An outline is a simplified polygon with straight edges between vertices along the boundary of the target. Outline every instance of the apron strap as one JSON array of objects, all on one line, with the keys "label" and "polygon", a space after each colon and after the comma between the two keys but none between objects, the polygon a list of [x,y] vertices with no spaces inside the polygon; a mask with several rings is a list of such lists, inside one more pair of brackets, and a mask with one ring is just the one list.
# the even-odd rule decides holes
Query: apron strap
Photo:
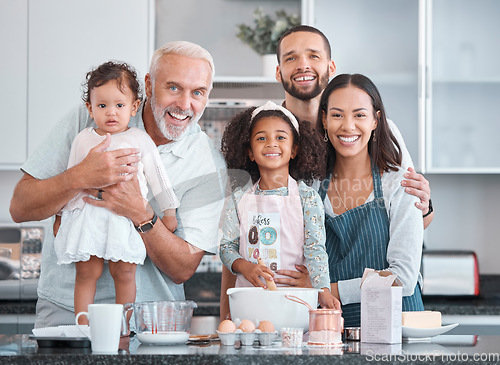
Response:
[{"label": "apron strap", "polygon": [[373,187],[374,193],[374,199],[383,199],[383,192],[380,173],[379,168],[372,162],[372,177],[373,183],[374,189]]},{"label": "apron strap", "polygon": [[288,178],[288,195],[291,196],[300,196],[298,186],[298,182],[289,175]]}]

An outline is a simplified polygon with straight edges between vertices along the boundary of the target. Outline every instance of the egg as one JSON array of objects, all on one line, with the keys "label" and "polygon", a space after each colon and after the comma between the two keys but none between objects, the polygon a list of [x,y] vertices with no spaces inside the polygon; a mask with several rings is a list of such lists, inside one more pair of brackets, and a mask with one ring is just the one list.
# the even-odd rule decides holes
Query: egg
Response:
[{"label": "egg", "polygon": [[258,328],[260,330],[263,332],[275,332],[275,329],[273,323],[269,321],[265,320],[264,321],[260,321]]},{"label": "egg", "polygon": [[254,323],[252,321],[245,319],[244,318],[238,328],[239,329],[240,329],[244,332],[251,332],[255,331],[256,328]]},{"label": "egg", "polygon": [[235,332],[236,329],[236,325],[230,320],[225,320],[221,322],[218,328],[218,331],[224,333],[231,333]]}]

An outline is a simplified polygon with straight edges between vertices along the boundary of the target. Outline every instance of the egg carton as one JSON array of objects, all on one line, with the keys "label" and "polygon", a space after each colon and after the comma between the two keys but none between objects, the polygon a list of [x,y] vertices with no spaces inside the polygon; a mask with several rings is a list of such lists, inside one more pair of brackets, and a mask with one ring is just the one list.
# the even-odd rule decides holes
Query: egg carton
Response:
[{"label": "egg carton", "polygon": [[234,332],[221,332],[217,330],[218,335],[222,345],[227,346],[232,346],[239,340],[243,346],[251,346],[257,340],[261,346],[267,346],[271,344],[278,336],[278,332],[263,332],[258,329],[252,332],[244,332],[240,329],[238,329]]}]

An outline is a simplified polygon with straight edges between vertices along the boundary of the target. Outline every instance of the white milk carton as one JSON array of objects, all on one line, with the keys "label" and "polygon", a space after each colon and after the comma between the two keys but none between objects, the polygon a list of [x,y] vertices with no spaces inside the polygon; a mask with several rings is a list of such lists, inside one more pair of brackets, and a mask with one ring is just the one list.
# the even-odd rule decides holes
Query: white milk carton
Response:
[{"label": "white milk carton", "polygon": [[361,286],[361,342],[393,344],[402,342],[402,285],[395,275],[383,276],[379,275],[375,270],[366,268],[363,275]]}]

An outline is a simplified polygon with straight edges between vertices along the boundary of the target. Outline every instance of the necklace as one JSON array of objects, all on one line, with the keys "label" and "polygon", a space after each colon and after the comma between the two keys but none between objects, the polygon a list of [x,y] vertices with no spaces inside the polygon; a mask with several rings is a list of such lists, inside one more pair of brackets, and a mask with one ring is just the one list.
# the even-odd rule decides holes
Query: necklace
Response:
[{"label": "necklace", "polygon": [[345,209],[345,211],[348,211],[349,210],[346,205],[342,198],[341,197],[339,192],[337,188],[336,179],[334,176],[334,186],[336,193],[338,196]]},{"label": "necklace", "polygon": [[[353,198],[353,203],[351,207],[352,208],[348,208],[341,196],[341,195],[337,187],[337,180],[336,173],[333,178],[333,183],[335,191],[341,202],[346,212],[347,211],[353,208],[354,208],[354,203],[355,205],[356,200],[363,190],[361,188],[356,194]],[[366,177],[369,178],[372,176],[372,173],[371,173]]]}]

